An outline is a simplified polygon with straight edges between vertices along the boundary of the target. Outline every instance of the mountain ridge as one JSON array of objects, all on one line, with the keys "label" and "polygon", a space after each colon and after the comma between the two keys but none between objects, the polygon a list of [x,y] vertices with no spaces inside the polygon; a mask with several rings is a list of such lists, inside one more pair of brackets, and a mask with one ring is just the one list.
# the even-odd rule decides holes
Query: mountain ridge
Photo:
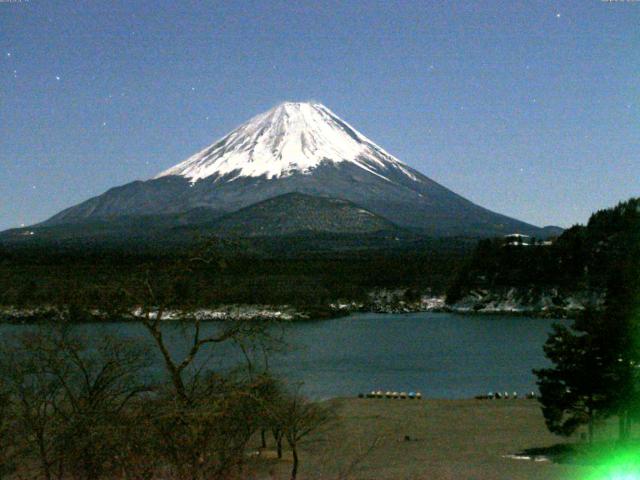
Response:
[{"label": "mountain ridge", "polygon": [[228,214],[214,221],[211,226],[218,235],[249,236],[268,236],[289,235],[302,232],[364,233],[388,231],[400,231],[398,227],[391,222],[348,201],[334,198],[312,196],[296,192],[293,192],[270,198]]},{"label": "mountain ridge", "polygon": [[336,198],[351,202],[401,227],[432,236],[494,236],[517,232],[542,237],[547,236],[544,229],[491,211],[475,204],[424,175],[391,155],[320,103],[286,102],[262,114],[258,115],[192,156],[147,181],[137,181],[110,189],[105,193],[62,211],[38,226],[45,226],[84,222],[90,219],[173,214],[204,208],[213,209],[224,215],[274,197],[294,192],[312,196]]}]

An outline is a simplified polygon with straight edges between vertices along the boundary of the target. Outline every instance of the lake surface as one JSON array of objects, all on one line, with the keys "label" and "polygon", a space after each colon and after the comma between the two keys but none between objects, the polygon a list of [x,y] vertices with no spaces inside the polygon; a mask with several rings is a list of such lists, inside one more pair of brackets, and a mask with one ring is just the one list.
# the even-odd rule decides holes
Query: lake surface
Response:
[{"label": "lake surface", "polygon": [[[303,391],[312,398],[318,399],[339,396],[352,396],[372,390],[419,391],[427,398],[466,398],[492,391],[527,392],[536,390],[535,379],[530,370],[548,365],[542,348],[554,321],[546,319],[503,316],[474,316],[443,313],[416,313],[412,314],[357,314],[336,319],[292,324],[285,327],[284,334],[290,346],[287,354],[270,354],[270,368],[293,382],[304,382]],[[145,343],[152,344],[142,325],[133,323],[83,325],[81,329],[89,336],[113,334],[136,338]],[[215,368],[228,368],[242,358],[239,349],[229,345],[208,351],[206,363]],[[165,327],[174,355],[180,355],[188,349],[188,342],[184,325],[168,323]],[[35,327],[29,326],[2,325],[0,334]],[[220,328],[214,323],[205,325],[204,330]]]}]

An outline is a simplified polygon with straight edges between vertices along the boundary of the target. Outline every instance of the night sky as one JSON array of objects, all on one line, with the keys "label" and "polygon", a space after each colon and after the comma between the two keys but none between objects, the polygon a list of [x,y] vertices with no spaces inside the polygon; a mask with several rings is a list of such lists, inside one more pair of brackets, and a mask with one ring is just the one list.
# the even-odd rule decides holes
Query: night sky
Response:
[{"label": "night sky", "polygon": [[42,221],[62,209],[135,179],[146,179],[193,154],[244,121],[282,101],[318,100],[396,157],[480,205],[538,225],[569,225],[587,220],[590,213],[640,193],[640,2],[588,0],[564,1],[445,1],[253,2],[0,0],[0,229]]}]

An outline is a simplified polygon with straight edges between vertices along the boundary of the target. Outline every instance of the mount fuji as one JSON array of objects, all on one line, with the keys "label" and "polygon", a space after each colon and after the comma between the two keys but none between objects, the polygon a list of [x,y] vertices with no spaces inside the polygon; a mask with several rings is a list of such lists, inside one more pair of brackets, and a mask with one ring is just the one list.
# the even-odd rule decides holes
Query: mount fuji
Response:
[{"label": "mount fuji", "polygon": [[[161,219],[165,226],[208,223],[214,230],[218,220],[226,225],[224,231],[242,232],[242,225],[253,233],[250,207],[271,199],[282,197],[268,209],[261,209],[261,221],[265,226],[265,212],[285,211],[289,208],[299,211],[304,202],[304,230],[314,230],[313,215],[333,211],[326,202],[343,201],[340,212],[350,211],[331,222],[318,222],[318,230],[337,228],[340,232],[349,231],[349,225],[334,225],[341,220],[362,226],[362,222],[353,222],[357,216],[376,220],[366,228],[392,225],[424,234],[436,236],[462,235],[469,236],[490,236],[515,232],[545,237],[545,230],[483,208],[442,186],[399,160],[359,132],[322,104],[287,102],[254,117],[219,140],[178,164],[145,181],[137,181],[111,189],[103,194],[62,211],[36,227],[72,225],[94,222],[120,222],[130,226],[132,218]],[[261,230],[263,235],[282,234],[281,228],[272,233],[267,227]],[[290,222],[290,233],[296,230],[295,222]],[[239,223],[231,229],[235,217]]]}]

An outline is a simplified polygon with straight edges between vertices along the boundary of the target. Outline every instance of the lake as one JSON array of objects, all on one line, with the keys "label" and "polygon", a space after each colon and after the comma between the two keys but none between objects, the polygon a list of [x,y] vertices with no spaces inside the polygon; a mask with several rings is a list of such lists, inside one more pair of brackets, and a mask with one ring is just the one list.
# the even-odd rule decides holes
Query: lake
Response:
[{"label": "lake", "polygon": [[[290,352],[270,355],[271,368],[293,382],[304,382],[303,391],[312,398],[320,399],[339,396],[353,396],[373,390],[418,391],[428,398],[466,398],[492,391],[523,393],[536,390],[535,379],[530,370],[548,365],[542,348],[554,320],[518,316],[460,315],[445,313],[381,314],[365,313],[329,320],[289,324],[285,328],[284,333],[290,346]],[[135,323],[86,324],[80,327],[87,335],[98,336],[110,333],[131,337],[140,337],[140,341],[150,343],[149,337],[142,325]],[[237,349],[227,346],[208,352],[206,362],[215,367],[229,367],[242,357]],[[188,343],[182,323],[168,323],[165,327],[174,354],[178,355],[186,351]],[[1,325],[0,334],[34,326]],[[215,323],[209,323],[203,329],[219,328]]]}]

